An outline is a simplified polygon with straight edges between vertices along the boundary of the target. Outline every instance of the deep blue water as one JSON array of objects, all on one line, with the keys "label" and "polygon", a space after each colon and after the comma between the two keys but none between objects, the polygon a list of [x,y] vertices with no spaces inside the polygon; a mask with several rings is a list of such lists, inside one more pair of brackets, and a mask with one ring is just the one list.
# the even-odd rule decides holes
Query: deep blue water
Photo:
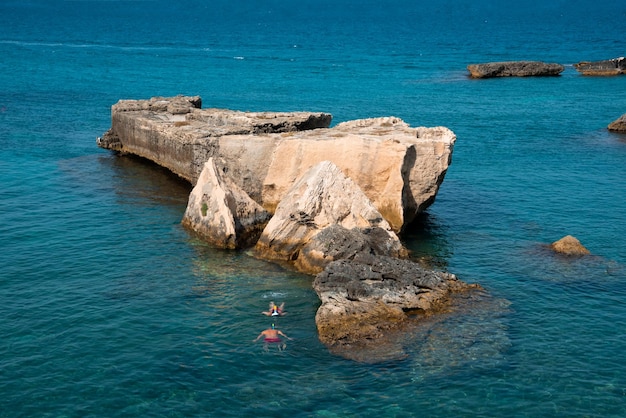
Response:
[{"label": "deep blue water", "polygon": [[[229,416],[409,417],[492,416],[626,417],[626,136],[607,132],[606,125],[626,112],[626,77],[594,78],[581,77],[570,65],[580,61],[613,58],[626,55],[626,5],[621,1],[521,1],[510,4],[485,1],[215,1],[4,1],[0,5],[0,417]],[[97,149],[94,139],[110,127],[110,106],[120,99],[200,94],[206,107],[281,111],[302,110],[330,112],[336,122],[365,117],[396,115],[414,126],[447,126],[458,135],[452,164],[435,203],[405,237],[408,248],[467,281],[482,284],[487,295],[465,314],[438,318],[413,329],[406,337],[407,360],[374,365],[352,362],[332,355],[318,341],[313,317],[319,304],[308,277],[253,259],[248,253],[217,251],[191,237],[180,225],[190,186],[152,164]],[[466,64],[520,59],[540,60],[568,65],[561,77],[469,80]],[[260,313],[270,300],[285,301],[290,314],[276,324],[293,339],[284,352],[266,351],[251,342],[270,323]],[[568,234],[578,237],[594,256],[576,260],[554,257],[544,246]]]}]

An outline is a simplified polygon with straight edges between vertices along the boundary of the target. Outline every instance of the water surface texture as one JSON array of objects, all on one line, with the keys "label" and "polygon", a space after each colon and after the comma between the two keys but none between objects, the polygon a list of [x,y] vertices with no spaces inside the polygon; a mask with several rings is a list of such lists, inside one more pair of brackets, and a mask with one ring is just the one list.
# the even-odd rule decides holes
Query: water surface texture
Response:
[{"label": "water surface texture", "polygon": [[[0,8],[0,417],[239,417],[243,416],[338,417],[564,416],[624,417],[626,408],[626,136],[607,132],[606,125],[626,112],[626,77],[581,77],[571,65],[579,61],[615,58],[626,54],[626,4],[622,1],[434,1],[164,1],[120,1],[4,0]],[[406,334],[406,360],[381,364],[362,364],[331,355],[318,340],[313,317],[319,304],[310,278],[255,259],[246,252],[217,251],[188,234],[180,225],[191,186],[146,161],[111,154],[96,147],[94,140],[110,127],[110,106],[118,100],[178,95],[201,95],[205,106],[256,111],[321,111],[333,114],[335,123],[358,118],[396,115],[414,126],[447,126],[458,135],[451,166],[436,201],[403,239],[414,254],[487,290],[465,313],[431,319]],[[469,80],[469,63],[526,59],[566,64],[561,77]],[[270,300],[285,301],[289,315],[278,319],[277,326],[293,339],[282,353],[251,342],[271,322],[261,314]],[[544,246],[568,234],[576,236],[594,255],[574,260],[553,256]]]}]

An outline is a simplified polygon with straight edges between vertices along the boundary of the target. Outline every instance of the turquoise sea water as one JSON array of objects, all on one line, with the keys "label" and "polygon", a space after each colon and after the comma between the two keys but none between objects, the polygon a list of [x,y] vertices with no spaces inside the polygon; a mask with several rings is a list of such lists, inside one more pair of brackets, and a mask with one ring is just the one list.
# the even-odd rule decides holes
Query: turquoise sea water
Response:
[{"label": "turquoise sea water", "polygon": [[[626,77],[589,78],[578,75],[571,63],[625,56],[626,5],[619,1],[523,1],[512,4],[484,1],[261,1],[28,1],[0,2],[0,417],[231,416],[357,417],[518,416],[623,417],[626,410],[626,136],[607,132],[606,125],[626,112]],[[409,249],[469,282],[481,283],[487,291],[465,314],[433,319],[406,334],[406,360],[381,364],[360,364],[331,355],[318,340],[313,317],[319,304],[309,278],[252,258],[248,253],[217,251],[192,237],[179,225],[191,186],[147,162],[113,155],[96,147],[94,139],[110,127],[110,106],[120,99],[200,94],[206,107],[280,111],[303,110],[330,112],[336,122],[365,117],[397,115],[414,126],[447,126],[458,135],[452,164],[435,203],[404,238]],[[465,66],[471,63],[520,59],[540,60],[568,65],[561,77],[469,80]],[[251,342],[270,322],[260,314],[270,300],[285,301],[289,314],[276,323],[292,340],[284,353]],[[578,237],[594,256],[576,260],[554,257],[544,246],[568,234]]]}]

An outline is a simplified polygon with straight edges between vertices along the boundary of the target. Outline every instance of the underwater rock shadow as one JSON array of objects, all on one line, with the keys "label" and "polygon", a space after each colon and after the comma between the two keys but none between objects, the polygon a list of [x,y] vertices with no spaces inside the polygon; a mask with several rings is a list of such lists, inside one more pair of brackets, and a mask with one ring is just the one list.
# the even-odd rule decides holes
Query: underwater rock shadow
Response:
[{"label": "underwater rock shadow", "polygon": [[449,308],[445,311],[430,315],[417,314],[410,318],[408,325],[400,330],[388,333],[383,340],[365,347],[352,347],[341,349],[331,349],[332,354],[362,363],[376,364],[398,362],[404,362],[415,371],[416,376],[413,380],[420,380],[432,375],[443,374],[452,374],[467,367],[495,367],[504,362],[504,354],[512,346],[508,335],[507,315],[512,312],[510,308],[511,303],[504,299],[496,299],[483,290],[473,290],[453,295]]}]

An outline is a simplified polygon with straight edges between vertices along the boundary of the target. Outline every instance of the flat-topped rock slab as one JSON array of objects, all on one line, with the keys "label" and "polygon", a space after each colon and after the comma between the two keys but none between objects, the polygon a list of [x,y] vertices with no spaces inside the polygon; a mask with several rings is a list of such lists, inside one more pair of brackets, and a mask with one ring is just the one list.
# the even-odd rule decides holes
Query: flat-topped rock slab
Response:
[{"label": "flat-topped rock slab", "polygon": [[564,66],[557,63],[546,63],[539,61],[508,61],[504,62],[493,62],[467,65],[467,68],[470,73],[470,77],[475,78],[510,77],[526,77],[549,76],[557,76],[564,71]]},{"label": "flat-topped rock slab", "polygon": [[588,76],[610,76],[626,74],[626,57],[620,57],[612,59],[596,61],[584,61],[574,64],[574,68],[583,75]]}]

